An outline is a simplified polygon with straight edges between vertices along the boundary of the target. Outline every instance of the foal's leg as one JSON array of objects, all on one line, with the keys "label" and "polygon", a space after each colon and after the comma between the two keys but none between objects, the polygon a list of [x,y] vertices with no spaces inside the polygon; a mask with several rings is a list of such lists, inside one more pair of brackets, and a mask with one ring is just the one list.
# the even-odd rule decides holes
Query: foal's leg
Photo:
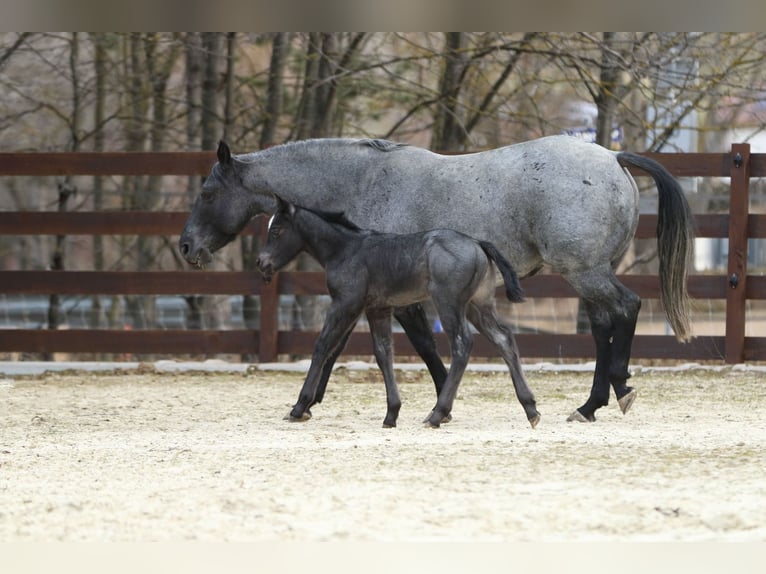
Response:
[{"label": "foal's leg", "polygon": [[494,299],[490,301],[470,304],[468,308],[468,317],[472,324],[496,346],[508,366],[517,398],[524,410],[528,420],[533,428],[537,425],[541,417],[536,407],[536,401],[533,393],[529,387],[523,373],[516,342],[510,327],[497,316]]},{"label": "foal's leg", "polygon": [[465,303],[455,306],[454,302],[445,304],[435,296],[434,300],[445,332],[450,339],[451,351],[451,365],[443,387],[438,397],[434,409],[424,422],[437,429],[445,418],[450,417],[459,384],[467,365],[473,342],[473,338],[464,313]]},{"label": "foal's leg", "polygon": [[[309,405],[309,409],[315,405],[322,402],[327,386],[330,377],[334,366],[338,358],[344,349],[353,330],[353,326],[338,346],[325,363],[325,365],[321,373],[314,401]],[[309,410],[306,411],[310,414]]]},{"label": "foal's leg", "polygon": [[431,327],[428,323],[425,311],[420,303],[394,309],[394,316],[401,325],[416,351],[425,363],[434,382],[437,398],[440,393],[447,375],[447,370],[438,352]]},{"label": "foal's leg", "polygon": [[320,377],[329,358],[348,337],[363,309],[362,302],[352,302],[346,303],[335,300],[331,305],[322,329],[315,344],[310,367],[296,403],[287,417],[290,421],[305,421],[311,417],[308,408],[314,403],[316,395]]},{"label": "foal's leg", "polygon": [[[425,312],[421,304],[414,304],[409,306],[395,309],[394,316],[402,326],[416,351],[425,363],[434,382],[437,398],[447,375],[447,371],[437,349],[431,328],[427,320]],[[321,375],[315,399],[313,404],[321,403],[334,365],[345,346],[348,336],[326,363]],[[448,422],[451,417],[447,417],[443,422]]]},{"label": "foal's leg", "polygon": [[401,401],[393,369],[393,354],[391,320],[391,308],[382,309],[367,309],[367,315],[373,342],[373,349],[377,363],[382,372],[385,384],[387,400],[387,412],[383,424],[384,428],[396,427],[396,423],[401,406]]}]

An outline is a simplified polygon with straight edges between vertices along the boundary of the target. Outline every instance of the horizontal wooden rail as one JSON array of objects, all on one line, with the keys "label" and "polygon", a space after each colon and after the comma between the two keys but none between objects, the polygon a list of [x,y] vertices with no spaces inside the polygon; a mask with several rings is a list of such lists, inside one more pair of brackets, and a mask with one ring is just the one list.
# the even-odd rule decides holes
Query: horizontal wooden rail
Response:
[{"label": "horizontal wooden rail", "polygon": [[204,176],[208,174],[215,161],[215,154],[211,152],[164,152],[160,153],[146,152],[62,152],[58,153],[0,153],[0,176],[54,176],[77,175],[195,175]]},{"label": "horizontal wooden rail", "polygon": [[118,354],[172,354],[177,355],[200,354],[208,355],[223,354],[247,354],[257,352],[259,345],[259,332],[250,330],[114,330],[72,329],[53,330],[42,329],[38,330],[0,330],[0,352],[51,353],[55,352],[72,353]]},{"label": "horizontal wooden rail", "polygon": [[136,271],[101,272],[94,271],[0,271],[0,293],[9,294],[45,295],[53,294],[72,295],[203,295],[258,295],[263,283],[258,273],[252,272],[159,271],[140,272]]},{"label": "horizontal wooden rail", "polygon": [[[36,212],[32,211],[14,212],[0,212],[0,234],[5,235],[142,235],[150,236],[157,235],[180,235],[189,213],[185,212],[102,211],[98,212]],[[258,233],[262,218],[256,218],[243,230],[242,234],[250,235]]]},{"label": "horizontal wooden rail", "polygon": [[[126,354],[156,354],[160,348],[163,354],[254,354],[259,350],[259,332],[247,330],[188,331],[184,330],[140,330],[110,331],[82,329],[62,330],[0,330],[0,352],[65,353],[97,353]],[[672,357],[681,360],[721,360],[724,356],[725,338],[712,336],[698,337],[687,343],[679,343],[672,337],[657,335],[638,335],[634,339],[632,355],[636,358]],[[595,351],[592,336],[586,335],[517,334],[516,338],[522,358],[593,359]],[[316,332],[281,332],[278,337],[277,354],[310,355],[316,338]],[[343,353],[358,356],[372,356],[373,352],[369,333],[353,332]],[[497,357],[497,350],[484,336],[476,334],[472,351],[474,357]],[[394,345],[398,357],[417,355],[404,333],[394,333]],[[448,342],[444,333],[436,333],[437,345],[441,354],[448,357]],[[759,341],[761,351],[766,350]]]}]

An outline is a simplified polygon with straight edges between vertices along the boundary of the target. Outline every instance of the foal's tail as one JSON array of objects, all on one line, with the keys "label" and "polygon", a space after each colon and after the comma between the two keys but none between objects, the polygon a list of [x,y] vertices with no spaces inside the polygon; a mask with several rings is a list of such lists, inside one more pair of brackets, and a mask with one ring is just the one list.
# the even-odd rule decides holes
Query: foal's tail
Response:
[{"label": "foal's tail", "polygon": [[486,254],[495,264],[499,270],[503,278],[506,290],[506,296],[512,302],[520,302],[524,301],[524,295],[516,272],[509,261],[502,255],[492,243],[485,241],[479,241],[480,245]]},{"label": "foal's tail", "polygon": [[653,178],[659,193],[659,202],[657,232],[661,299],[668,320],[678,340],[685,341],[691,339],[689,322],[690,302],[686,286],[688,269],[693,257],[695,231],[692,213],[680,185],[662,165],[652,159],[630,152],[622,152],[616,155],[621,165],[632,165],[649,173]]}]

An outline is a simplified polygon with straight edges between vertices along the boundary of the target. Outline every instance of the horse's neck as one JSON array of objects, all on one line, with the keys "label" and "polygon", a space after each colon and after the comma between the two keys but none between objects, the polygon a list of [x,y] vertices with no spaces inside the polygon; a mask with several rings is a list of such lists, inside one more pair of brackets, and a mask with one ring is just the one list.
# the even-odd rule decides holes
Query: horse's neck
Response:
[{"label": "horse's neck", "polygon": [[295,224],[304,242],[304,250],[317,260],[323,268],[337,258],[345,258],[343,251],[351,246],[353,250],[359,234],[340,225],[329,222],[315,214],[301,209],[295,220]]},{"label": "horse's neck", "polygon": [[248,159],[250,166],[244,175],[244,184],[251,189],[268,190],[296,204],[311,207],[330,208],[334,205],[343,205],[346,200],[354,195],[362,174],[368,169],[369,160],[364,154],[356,152],[352,147],[317,140],[313,142],[307,142],[278,146],[251,155]]}]

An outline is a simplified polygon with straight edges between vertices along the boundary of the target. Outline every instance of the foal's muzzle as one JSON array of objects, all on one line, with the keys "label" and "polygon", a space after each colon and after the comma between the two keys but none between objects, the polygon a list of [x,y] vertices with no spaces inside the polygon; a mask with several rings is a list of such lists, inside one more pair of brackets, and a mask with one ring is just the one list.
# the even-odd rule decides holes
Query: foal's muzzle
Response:
[{"label": "foal's muzzle", "polygon": [[269,283],[273,277],[274,273],[274,267],[272,262],[268,256],[261,255],[257,258],[256,262],[256,266],[263,276],[264,282]]}]

